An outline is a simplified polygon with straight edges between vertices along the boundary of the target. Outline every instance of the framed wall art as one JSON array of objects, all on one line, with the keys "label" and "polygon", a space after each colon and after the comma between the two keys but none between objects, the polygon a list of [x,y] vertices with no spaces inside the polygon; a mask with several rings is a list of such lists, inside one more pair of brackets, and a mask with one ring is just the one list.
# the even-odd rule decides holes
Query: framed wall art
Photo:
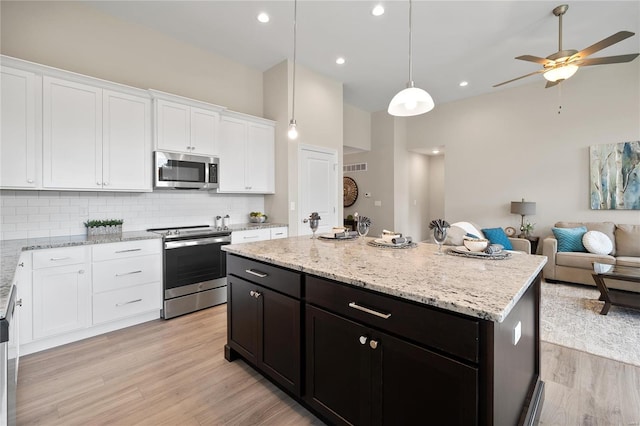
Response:
[{"label": "framed wall art", "polygon": [[640,141],[597,145],[590,146],[590,203],[591,209],[603,209],[640,210]]}]

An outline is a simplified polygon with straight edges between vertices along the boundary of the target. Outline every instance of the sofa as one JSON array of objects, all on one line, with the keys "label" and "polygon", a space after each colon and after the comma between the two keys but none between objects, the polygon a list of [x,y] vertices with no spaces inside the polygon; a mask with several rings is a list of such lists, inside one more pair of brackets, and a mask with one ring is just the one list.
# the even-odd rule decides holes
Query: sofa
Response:
[{"label": "sofa", "polygon": [[[457,222],[450,225],[448,232],[447,238],[445,241],[444,245],[457,246],[463,246],[463,237],[467,234],[471,234],[481,238],[487,238],[481,227],[471,222]],[[512,252],[521,252],[527,254],[531,254],[531,244],[529,240],[521,238],[516,238],[508,237],[502,232],[512,245]],[[499,228],[491,228],[494,230],[501,229]]]},{"label": "sofa", "polygon": [[[567,282],[595,286],[595,282],[592,276],[594,269],[593,264],[598,263],[623,266],[640,267],[640,225],[616,224],[612,222],[557,222],[554,228],[570,229],[577,229],[583,227],[595,234],[601,233],[607,236],[611,243],[611,248],[609,254],[600,254],[592,252],[585,248],[572,251],[559,251],[559,242],[555,235],[543,240],[542,254],[547,257],[548,261],[544,268],[543,273],[545,280],[549,282]],[[608,280],[607,285],[612,288],[636,292],[640,292],[640,285],[623,281]],[[560,232],[556,229],[554,232]]]}]

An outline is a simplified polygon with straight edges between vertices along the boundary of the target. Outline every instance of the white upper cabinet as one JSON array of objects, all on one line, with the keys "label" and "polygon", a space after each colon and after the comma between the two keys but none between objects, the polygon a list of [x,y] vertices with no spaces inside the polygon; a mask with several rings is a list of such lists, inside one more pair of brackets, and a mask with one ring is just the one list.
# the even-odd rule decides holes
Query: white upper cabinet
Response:
[{"label": "white upper cabinet", "polygon": [[40,77],[31,72],[24,71],[3,66],[1,70],[0,87],[1,108],[0,113],[1,132],[0,141],[0,188],[27,189],[34,189],[40,186],[39,170],[37,166],[38,150],[40,137],[37,131],[37,127],[39,109],[35,108],[41,103]]},{"label": "white upper cabinet", "polygon": [[219,135],[220,111],[224,109],[219,106],[205,103],[154,90],[149,90],[154,98],[155,110],[156,150],[169,151],[200,155],[219,156],[218,139]]},{"label": "white upper cabinet", "polygon": [[43,82],[43,187],[54,188],[102,189],[102,89],[87,85],[45,76]]},{"label": "white upper cabinet", "polygon": [[83,83],[45,76],[43,80],[43,187],[51,189],[72,189],[126,191],[151,191],[151,107],[149,98],[122,93]]},{"label": "white upper cabinet", "polygon": [[241,114],[229,112],[223,114],[221,118],[220,141],[220,184],[218,192],[235,193],[275,193],[275,130],[274,123],[268,120],[255,118]]}]

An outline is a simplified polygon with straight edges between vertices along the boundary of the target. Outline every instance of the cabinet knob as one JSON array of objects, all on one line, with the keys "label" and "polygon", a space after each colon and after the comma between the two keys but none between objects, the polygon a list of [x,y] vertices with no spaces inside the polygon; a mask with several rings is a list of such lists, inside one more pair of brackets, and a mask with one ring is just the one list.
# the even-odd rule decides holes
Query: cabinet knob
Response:
[{"label": "cabinet knob", "polygon": [[378,346],[378,342],[374,340],[370,340],[369,344],[371,348],[371,349],[375,350]]},{"label": "cabinet knob", "polygon": [[19,300],[16,300],[15,304],[18,306],[22,306],[22,299],[17,299]]},{"label": "cabinet knob", "polygon": [[35,181],[32,179],[27,179],[27,183],[32,183]]},{"label": "cabinet knob", "polygon": [[256,299],[260,297],[261,295],[261,293],[257,292],[255,292],[254,296]]},{"label": "cabinet knob", "polygon": [[82,269],[78,271],[78,274],[83,274],[86,272]]},{"label": "cabinet knob", "polygon": [[20,267],[24,267],[24,262],[21,262],[17,265]]},{"label": "cabinet knob", "polygon": [[109,185],[109,182],[104,182],[103,185],[105,186]]},{"label": "cabinet knob", "polygon": [[365,345],[367,341],[367,337],[365,336],[360,336],[359,339],[360,344]]},{"label": "cabinet knob", "polygon": [[250,291],[250,295],[251,297],[255,297],[255,291],[251,290],[253,291]]},{"label": "cabinet knob", "polygon": [[97,186],[101,186],[101,183],[100,182],[96,182],[96,183]]}]

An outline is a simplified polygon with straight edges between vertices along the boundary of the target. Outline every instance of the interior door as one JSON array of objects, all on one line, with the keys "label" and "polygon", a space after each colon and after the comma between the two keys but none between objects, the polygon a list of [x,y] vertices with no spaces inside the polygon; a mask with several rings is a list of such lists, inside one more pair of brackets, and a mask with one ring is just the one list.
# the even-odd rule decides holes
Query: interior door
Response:
[{"label": "interior door", "polygon": [[341,226],[338,220],[336,194],[337,176],[337,151],[317,147],[301,145],[299,153],[299,192],[298,196],[299,204],[298,215],[299,219],[298,230],[298,235],[304,235],[313,233],[308,225],[302,222],[313,212],[318,212],[321,218],[317,233],[329,232],[333,226]]}]

